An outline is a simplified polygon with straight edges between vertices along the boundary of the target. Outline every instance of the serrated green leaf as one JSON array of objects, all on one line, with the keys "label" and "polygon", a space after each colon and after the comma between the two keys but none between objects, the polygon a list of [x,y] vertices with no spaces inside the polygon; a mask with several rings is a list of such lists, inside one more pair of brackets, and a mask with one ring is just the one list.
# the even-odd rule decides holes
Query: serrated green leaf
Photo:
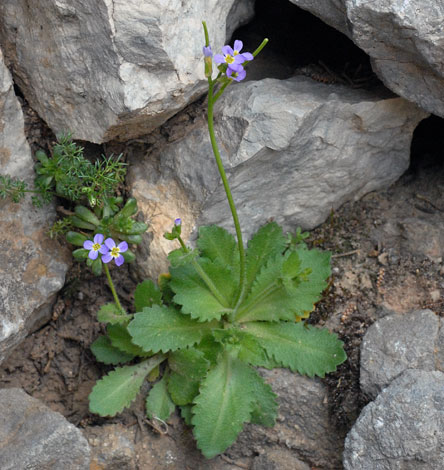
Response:
[{"label": "serrated green leaf", "polygon": [[174,411],[175,405],[169,395],[167,388],[167,379],[164,375],[161,380],[156,383],[151,389],[146,399],[146,412],[149,419],[157,418],[163,421],[166,421]]},{"label": "serrated green leaf", "polygon": [[289,254],[285,255],[279,254],[273,258],[269,259],[267,264],[263,266],[254,283],[249,294],[240,306],[236,315],[236,321],[240,322],[259,321],[275,321],[286,320],[290,321],[295,319],[294,298],[285,288],[284,284],[281,282],[283,266]]},{"label": "serrated green leaf", "polygon": [[259,343],[279,364],[292,370],[312,377],[316,375],[323,378],[326,373],[334,371],[338,365],[345,361],[346,357],[343,347],[343,343],[332,333],[325,329],[321,329],[302,323],[281,323],[254,322],[245,324],[245,331],[253,335]]},{"label": "serrated green leaf", "polygon": [[294,251],[300,259],[300,271],[309,271],[305,282],[301,282],[296,285],[292,293],[292,297],[295,298],[294,310],[299,317],[305,318],[304,312],[311,312],[314,308],[315,304],[320,300],[322,292],[326,289],[328,283],[327,281],[331,274],[331,266],[330,262],[331,256],[331,252],[324,252],[316,249],[308,250],[302,246]]},{"label": "serrated green leaf", "polygon": [[246,279],[245,292],[248,294],[258,274],[262,268],[268,261],[271,258],[275,258],[277,254],[282,254],[286,245],[286,241],[281,228],[277,223],[273,222],[262,226],[251,239],[248,243],[248,246],[246,252]]},{"label": "serrated green leaf", "polygon": [[111,343],[110,339],[107,336],[103,335],[97,338],[91,345],[90,348],[94,355],[97,360],[105,364],[113,364],[113,365],[127,362],[134,358],[134,356],[126,353],[114,347]]},{"label": "serrated green leaf", "polygon": [[235,238],[227,231],[221,227],[214,225],[210,226],[203,226],[199,228],[199,237],[197,241],[197,245],[201,253],[201,256],[208,258],[212,261],[218,260],[222,264],[231,267],[237,272],[239,268],[239,255]]},{"label": "serrated green leaf", "polygon": [[160,305],[162,301],[162,294],[157,286],[151,280],[147,279],[137,285],[135,292],[134,297],[135,308],[136,312],[141,312],[144,307],[150,307],[155,304]]},{"label": "serrated green leaf", "polygon": [[248,333],[242,332],[243,334],[239,343],[239,353],[238,357],[243,361],[255,366],[260,367],[264,367],[268,369],[279,367],[279,365],[271,358],[267,354],[265,350],[261,347],[256,338]]},{"label": "serrated green leaf", "polygon": [[186,406],[180,406],[181,417],[182,417],[186,425],[190,426],[192,425],[191,421],[192,417],[192,406],[188,405],[184,405]]},{"label": "serrated green leaf", "polygon": [[262,425],[268,427],[272,427],[275,423],[278,407],[277,397],[270,385],[266,383],[260,375],[256,373],[256,378],[254,396],[255,400],[250,420],[251,423]]},{"label": "serrated green leaf", "polygon": [[250,294],[243,302],[239,308],[235,319],[240,322],[259,321],[291,321],[306,317],[314,308],[316,302],[320,299],[322,291],[327,287],[326,279],[330,276],[330,254],[315,250],[308,250],[301,248],[269,260],[268,264],[263,267],[252,287]]},{"label": "serrated green leaf", "polygon": [[197,272],[195,267],[189,264],[174,268],[170,268],[171,278],[170,286],[175,293],[174,302],[182,306],[182,312],[191,315],[191,317],[202,321],[209,321],[215,319],[220,319],[223,314],[232,312],[230,305],[233,300],[234,295],[238,281],[229,268],[225,267],[218,262],[203,258],[198,261],[200,267],[213,285],[218,291],[219,295],[216,295],[208,286],[208,285]]},{"label": "serrated green leaf", "polygon": [[209,367],[210,363],[205,357],[204,353],[197,349],[194,348],[190,349],[184,349],[171,353],[168,360],[169,366],[172,370],[192,380],[198,380],[205,376]]},{"label": "serrated green leaf", "polygon": [[107,329],[107,333],[113,346],[126,353],[131,354],[135,356],[145,356],[148,354],[141,348],[132,342],[132,338],[128,331],[127,326],[116,324],[108,324]]},{"label": "serrated green leaf", "polygon": [[199,395],[194,400],[195,405],[192,410],[193,414],[192,423],[194,427],[193,431],[198,447],[207,458],[211,458],[223,452],[232,444],[243,427],[243,423],[248,421],[253,407],[254,395],[254,380],[251,376],[256,373],[246,364],[226,352],[221,358],[218,364],[212,369],[201,383]]},{"label": "serrated green leaf", "polygon": [[89,397],[89,407],[91,412],[103,416],[114,416],[128,406],[135,399],[146,376],[150,371],[154,367],[161,362],[165,358],[162,356],[157,356],[135,365],[118,368],[111,372],[96,383]]},{"label": "serrated green leaf", "polygon": [[128,323],[132,317],[131,315],[127,315],[120,311],[118,307],[113,303],[109,303],[102,306],[97,313],[97,317],[98,321],[106,323],[115,324],[119,324],[123,325]]},{"label": "serrated green leaf", "polygon": [[170,252],[168,255],[168,261],[172,267],[178,267],[190,263],[192,260],[198,258],[199,254],[197,250],[193,250],[185,252],[182,248],[180,248]]},{"label": "serrated green leaf", "polygon": [[128,328],[130,334],[133,342],[145,350],[154,352],[163,351],[161,352],[173,351],[193,345],[201,341],[203,337],[209,333],[214,325],[210,323],[200,323],[190,318],[189,316],[181,314],[174,309],[163,306],[154,305],[153,307],[145,307],[142,312],[136,313]]},{"label": "serrated green leaf", "polygon": [[168,390],[174,403],[178,405],[186,405],[192,403],[195,397],[199,392],[199,381],[194,381],[187,377],[176,372],[171,372],[168,382]]},{"label": "serrated green leaf", "polygon": [[204,353],[204,357],[212,364],[216,363],[219,356],[223,350],[223,345],[220,343],[215,341],[213,335],[206,335],[203,339],[197,346],[193,346]]}]

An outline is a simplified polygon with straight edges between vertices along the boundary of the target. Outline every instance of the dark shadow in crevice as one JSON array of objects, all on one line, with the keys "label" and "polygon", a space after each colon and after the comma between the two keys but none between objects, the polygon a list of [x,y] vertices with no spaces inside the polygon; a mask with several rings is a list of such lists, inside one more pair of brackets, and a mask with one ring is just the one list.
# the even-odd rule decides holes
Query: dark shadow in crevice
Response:
[{"label": "dark shadow in crevice", "polygon": [[[257,0],[255,6],[255,16],[251,22],[235,31],[231,43],[236,39],[241,39],[244,43],[244,51],[253,51],[265,37],[269,37],[269,43],[257,58],[248,67],[247,80],[255,80],[265,78],[285,79],[300,73],[300,69],[309,66],[307,75],[310,76],[310,66],[313,70],[313,79],[327,83],[343,83],[353,85],[353,80],[358,81],[362,79],[372,86],[380,85],[371,69],[369,56],[359,48],[346,36],[328,25],[310,13],[298,7],[286,0]],[[366,83],[360,82],[357,87],[367,87]]]},{"label": "dark shadow in crevice", "polygon": [[411,161],[407,174],[414,177],[425,170],[433,169],[440,170],[444,169],[444,119],[434,115],[431,116],[421,121],[416,128],[413,134],[411,145]]}]

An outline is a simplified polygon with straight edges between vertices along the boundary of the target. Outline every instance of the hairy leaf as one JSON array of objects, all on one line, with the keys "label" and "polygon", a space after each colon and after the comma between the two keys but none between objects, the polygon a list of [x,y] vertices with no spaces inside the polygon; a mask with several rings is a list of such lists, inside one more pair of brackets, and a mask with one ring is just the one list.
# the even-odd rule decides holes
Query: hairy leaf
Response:
[{"label": "hairy leaf", "polygon": [[136,345],[132,342],[132,338],[128,331],[127,326],[120,325],[116,324],[114,325],[108,324],[107,329],[108,336],[113,346],[126,353],[131,354],[135,356],[145,356],[148,354],[142,349]]},{"label": "hairy leaf", "polygon": [[144,361],[136,365],[130,366],[125,366],[114,370],[97,382],[89,396],[89,403],[90,411],[101,416],[113,416],[121,411],[126,407],[135,399],[146,376],[150,371],[154,367],[164,359],[161,355]]},{"label": "hairy leaf", "polygon": [[283,323],[274,324],[263,322],[253,322],[245,324],[245,330],[257,338],[260,345],[279,363],[283,366],[311,377],[315,375],[324,377],[326,373],[334,371],[338,365],[345,361],[346,357],[343,347],[343,343],[332,333],[325,329],[321,329],[302,323]]},{"label": "hairy leaf", "polygon": [[197,244],[201,252],[201,256],[208,258],[212,261],[218,260],[221,264],[231,267],[237,271],[239,266],[239,255],[235,238],[227,231],[221,227],[214,225],[210,226],[204,226],[199,228],[199,236]]},{"label": "hairy leaf", "polygon": [[195,405],[192,410],[193,414],[192,423],[194,427],[193,432],[197,441],[197,446],[207,458],[211,458],[222,452],[232,444],[243,427],[243,423],[249,420],[253,406],[255,386],[251,375],[256,373],[246,364],[226,352],[221,358],[219,362],[208,374],[201,384],[199,395],[194,400]]},{"label": "hairy leaf", "polygon": [[265,383],[262,377],[256,373],[256,380],[254,383],[255,387],[254,398],[255,399],[252,412],[250,422],[268,427],[272,427],[275,423],[278,408],[277,397],[269,384]]},{"label": "hairy leaf", "polygon": [[283,255],[278,255],[267,263],[262,269],[252,287],[249,295],[240,306],[235,319],[240,322],[259,321],[290,321],[305,317],[313,310],[316,302],[320,299],[322,291],[326,288],[327,284],[326,280],[330,274],[330,254],[321,252],[317,250],[308,250],[301,248],[294,251],[290,251]]},{"label": "hairy leaf", "polygon": [[298,317],[306,317],[305,312],[311,312],[314,308],[314,304],[320,300],[322,292],[327,288],[327,280],[331,274],[331,267],[330,265],[331,253],[321,251],[316,249],[308,250],[303,247],[299,247],[295,252],[299,258],[300,262],[300,271],[310,271],[305,280],[297,284],[292,292],[292,296],[295,300],[294,309]]},{"label": "hairy leaf", "polygon": [[168,256],[168,260],[172,267],[178,267],[190,263],[192,260],[197,258],[199,254],[197,250],[193,250],[186,252],[181,248],[169,252]]},{"label": "hairy leaf", "polygon": [[260,367],[264,367],[270,369],[280,366],[273,359],[268,356],[265,350],[261,347],[259,343],[255,337],[247,333],[243,332],[243,334],[239,344],[239,359],[252,365]]},{"label": "hairy leaf", "polygon": [[210,364],[203,352],[194,348],[192,349],[183,349],[170,354],[168,362],[171,369],[172,370],[192,380],[198,380],[206,375],[208,369]]},{"label": "hairy leaf", "polygon": [[91,345],[91,350],[98,361],[107,364],[113,364],[113,365],[127,362],[134,358],[134,355],[129,354],[122,351],[114,347],[111,343],[110,339],[107,336],[103,335],[97,338]]},{"label": "hairy leaf", "polygon": [[128,326],[128,330],[132,337],[133,342],[138,345],[146,351],[161,352],[173,351],[193,345],[201,341],[203,337],[211,331],[212,324],[198,322],[185,315],[179,313],[174,309],[163,306],[154,305],[153,307],[145,307],[142,312],[135,314],[134,318]]},{"label": "hairy leaf", "polygon": [[248,247],[246,253],[246,293],[248,293],[260,270],[266,264],[270,258],[275,258],[277,255],[282,253],[286,245],[286,241],[281,228],[277,223],[273,222],[262,226],[251,239],[248,243]]},{"label": "hairy leaf", "polygon": [[284,256],[279,254],[268,261],[267,265],[263,266],[252,287],[249,295],[241,304],[236,315],[236,320],[240,322],[245,322],[263,320],[267,321],[294,320],[295,316],[294,304],[295,300],[291,294],[289,294],[281,280],[283,276],[283,267],[288,255]]},{"label": "hairy leaf", "polygon": [[175,372],[172,372],[169,377],[168,384],[168,390],[175,404],[180,405],[186,405],[192,403],[192,402],[199,391],[200,382],[191,379],[185,376]]},{"label": "hairy leaf", "polygon": [[141,312],[144,307],[150,307],[154,304],[160,305],[162,300],[162,295],[158,287],[151,280],[147,279],[137,285],[134,295],[134,299],[135,307],[136,312]]},{"label": "hairy leaf", "polygon": [[192,406],[188,405],[184,405],[186,406],[180,406],[181,416],[184,420],[186,425],[191,426],[192,426],[192,421],[191,423],[192,417]]},{"label": "hairy leaf", "polygon": [[[207,321],[215,319],[220,319],[223,314],[231,311],[230,304],[233,298],[238,281],[235,278],[229,268],[225,267],[218,262],[214,262],[204,258],[198,261],[200,268],[209,281],[205,281],[202,278],[194,266],[189,264],[175,268],[170,268],[172,278],[170,284],[171,287],[175,293],[174,300],[176,303],[182,306],[182,312],[191,315],[191,317],[202,321]],[[213,290],[209,285],[208,282],[213,286]]]},{"label": "hairy leaf", "polygon": [[113,324],[118,324],[125,325],[131,320],[132,316],[126,314],[119,310],[116,304],[112,303],[107,303],[100,308],[97,314],[97,319],[101,322]]},{"label": "hairy leaf", "polygon": [[163,421],[166,421],[174,411],[175,405],[169,396],[166,384],[167,384],[167,378],[165,375],[161,380],[156,383],[151,389],[146,399],[146,412],[149,419],[157,418]]}]

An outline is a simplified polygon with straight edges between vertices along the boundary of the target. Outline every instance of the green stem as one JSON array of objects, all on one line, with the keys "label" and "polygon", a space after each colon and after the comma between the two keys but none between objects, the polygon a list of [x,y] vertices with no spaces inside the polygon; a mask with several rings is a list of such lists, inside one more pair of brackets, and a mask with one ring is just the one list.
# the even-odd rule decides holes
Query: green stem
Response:
[{"label": "green stem", "polygon": [[237,237],[240,260],[240,269],[239,290],[234,304],[239,304],[243,300],[246,275],[246,265],[244,245],[238,216],[228,181],[225,170],[223,166],[215,135],[214,126],[214,106],[215,100],[213,94],[215,84],[209,81],[208,110],[208,126],[211,144],[219,172],[222,180],[234,223]]},{"label": "green stem", "polygon": [[120,302],[111,277],[110,274],[107,264],[103,263],[104,270],[107,277],[108,283],[112,293],[115,303],[120,311],[123,313],[126,313],[123,308]]},{"label": "green stem", "polygon": [[[228,303],[224,296],[220,292],[215,285],[211,279],[194,258],[191,262],[196,270],[198,274],[205,283],[214,296],[220,304],[227,308],[229,307]],[[189,250],[186,246],[181,237],[180,236],[177,238],[184,252],[188,254]],[[231,308],[229,311],[231,312]]]}]

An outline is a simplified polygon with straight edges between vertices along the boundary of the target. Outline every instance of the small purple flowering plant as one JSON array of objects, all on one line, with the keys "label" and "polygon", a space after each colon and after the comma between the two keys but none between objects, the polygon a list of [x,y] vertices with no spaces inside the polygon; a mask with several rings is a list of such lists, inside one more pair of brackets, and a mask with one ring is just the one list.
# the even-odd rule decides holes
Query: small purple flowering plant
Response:
[{"label": "small purple flowering plant", "polygon": [[[284,236],[282,228],[275,222],[267,223],[257,231],[245,246],[234,200],[220,154],[214,129],[214,105],[229,85],[246,79],[246,68],[266,44],[266,39],[253,53],[243,52],[243,41],[235,40],[233,48],[225,44],[221,53],[213,56],[207,29],[203,22],[205,37],[203,51],[205,76],[208,81],[208,121],[209,137],[232,215],[236,237],[224,228],[215,225],[199,227],[195,248],[188,247],[182,237],[183,222],[181,218],[174,219],[171,231],[164,234],[165,238],[175,243],[177,247],[168,254],[169,272],[160,276],[157,283],[147,279],[137,286],[134,296],[134,314],[122,310],[114,291],[115,303],[103,306],[98,313],[98,320],[107,323],[107,334],[98,338],[91,347],[97,361],[118,366],[96,383],[89,397],[90,411],[101,416],[115,416],[135,399],[145,379],[157,381],[151,388],[146,399],[147,418],[165,425],[177,406],[186,423],[192,427],[198,447],[208,459],[225,451],[235,440],[246,422],[272,427],[276,421],[278,404],[272,389],[257,372],[256,367],[274,368],[283,367],[313,377],[334,371],[346,358],[342,343],[335,334],[305,323],[328,284],[330,273],[330,254],[309,248],[304,240],[307,235],[298,230],[295,235]],[[113,259],[118,266],[123,263],[127,247],[123,242],[118,244],[96,233],[94,239],[83,245],[89,259],[101,253],[104,266]],[[213,79],[213,62],[217,64],[218,74]],[[130,361],[129,365],[118,365]]]}]

